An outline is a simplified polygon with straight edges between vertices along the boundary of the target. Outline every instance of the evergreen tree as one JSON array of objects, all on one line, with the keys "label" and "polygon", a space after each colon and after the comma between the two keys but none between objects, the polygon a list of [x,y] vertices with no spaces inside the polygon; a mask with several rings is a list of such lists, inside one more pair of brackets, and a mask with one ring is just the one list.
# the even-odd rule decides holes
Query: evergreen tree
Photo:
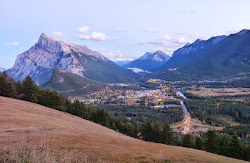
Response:
[{"label": "evergreen tree", "polygon": [[206,133],[207,139],[205,141],[205,150],[212,153],[217,153],[218,149],[218,139],[217,139],[218,137],[214,129],[212,130],[208,130]]},{"label": "evergreen tree", "polygon": [[201,137],[196,137],[195,144],[195,148],[201,150],[203,150],[203,139],[202,141]]},{"label": "evergreen tree", "polygon": [[135,119],[133,119],[131,120],[132,132],[132,137],[135,137],[136,138],[139,131],[138,130],[138,125]]},{"label": "evergreen tree", "polygon": [[14,97],[15,95],[15,91],[13,85],[11,81],[7,82],[6,78],[7,79],[8,77],[6,73],[5,75],[3,74],[1,75],[0,76],[0,96],[10,97]]},{"label": "evergreen tree", "polygon": [[242,156],[242,152],[243,150],[242,145],[237,135],[235,134],[234,134],[231,139],[229,147],[229,151],[230,157],[236,158],[240,159]]},{"label": "evergreen tree", "polygon": [[174,135],[172,129],[171,130],[170,125],[166,122],[163,127],[161,134],[161,142],[165,144],[169,144],[167,145],[173,144],[174,139]]},{"label": "evergreen tree", "polygon": [[250,161],[250,143],[248,143],[245,148],[245,153],[244,151],[245,159],[245,160]]},{"label": "evergreen tree", "polygon": [[31,101],[32,99],[32,95],[35,95],[36,91],[36,86],[33,81],[31,77],[29,76],[28,75],[25,81],[23,81],[22,92],[24,95],[24,100]]},{"label": "evergreen tree", "polygon": [[143,139],[147,141],[152,141],[153,133],[153,127],[150,121],[143,121],[141,125],[141,128]]},{"label": "evergreen tree", "polygon": [[153,130],[152,141],[155,142],[160,143],[161,141],[161,127],[159,122],[157,121],[158,122],[154,123]]},{"label": "evergreen tree", "polygon": [[22,92],[22,84],[20,80],[18,80],[15,85],[16,93],[17,96],[20,97]]},{"label": "evergreen tree", "polygon": [[229,156],[229,150],[230,138],[228,134],[222,134],[218,139],[219,148],[218,149],[218,154],[226,156]]},{"label": "evergreen tree", "polygon": [[187,134],[183,136],[183,146],[185,147],[192,148],[194,143],[193,144],[192,136],[189,134]]},{"label": "evergreen tree", "polygon": [[38,99],[36,98],[34,94],[32,94],[31,101],[33,103],[38,103]]}]

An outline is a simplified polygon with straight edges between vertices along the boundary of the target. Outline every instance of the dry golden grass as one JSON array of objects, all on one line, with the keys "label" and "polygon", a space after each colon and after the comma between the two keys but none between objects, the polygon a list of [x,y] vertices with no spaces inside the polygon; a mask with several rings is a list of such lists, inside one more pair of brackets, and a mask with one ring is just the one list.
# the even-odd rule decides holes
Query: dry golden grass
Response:
[{"label": "dry golden grass", "polygon": [[210,96],[227,96],[244,95],[250,95],[250,88],[225,88],[223,89],[219,88],[221,89],[215,88],[205,88],[207,89],[203,89],[198,91],[194,91],[190,90],[186,92],[199,96],[209,97]]},{"label": "dry golden grass", "polygon": [[20,162],[24,161],[29,162],[225,162],[229,163],[242,162],[238,160],[197,150],[142,141],[121,134],[102,126],[66,113],[61,112],[35,104],[23,101],[2,97],[0,97],[0,162]]}]

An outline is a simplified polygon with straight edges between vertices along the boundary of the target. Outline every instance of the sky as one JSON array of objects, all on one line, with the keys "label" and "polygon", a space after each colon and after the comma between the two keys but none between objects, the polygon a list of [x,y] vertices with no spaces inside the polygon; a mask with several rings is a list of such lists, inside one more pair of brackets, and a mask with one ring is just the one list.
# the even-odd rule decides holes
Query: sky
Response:
[{"label": "sky", "polygon": [[141,56],[146,52],[153,52],[157,50],[163,50],[167,55],[172,55],[173,51],[183,46],[189,42],[193,42],[197,39],[207,39],[210,37],[220,35],[228,35],[244,29],[250,29],[250,12],[249,8],[250,4],[250,0],[148,0],[68,0],[0,0],[0,67],[10,68],[14,65],[17,55],[22,53],[27,50],[37,42],[41,33],[45,33],[56,39],[81,45],[87,45],[90,49],[98,51],[113,61],[131,60]]}]

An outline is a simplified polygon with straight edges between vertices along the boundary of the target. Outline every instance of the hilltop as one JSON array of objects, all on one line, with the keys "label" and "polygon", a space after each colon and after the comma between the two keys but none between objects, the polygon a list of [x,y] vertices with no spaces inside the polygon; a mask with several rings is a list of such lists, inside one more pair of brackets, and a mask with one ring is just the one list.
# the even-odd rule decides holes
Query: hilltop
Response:
[{"label": "hilltop", "polygon": [[[147,142],[126,136],[107,128],[94,123],[66,113],[58,111],[39,105],[24,101],[17,100],[9,98],[0,97],[0,154],[1,152],[0,158],[5,160],[12,161],[11,159],[18,155],[24,160],[29,156],[34,162],[44,160],[45,162],[62,161],[89,162],[163,162],[228,162],[226,163],[243,162],[242,161],[217,155],[202,151],[186,148]],[[2,152],[4,151],[8,151],[7,154]]]}]

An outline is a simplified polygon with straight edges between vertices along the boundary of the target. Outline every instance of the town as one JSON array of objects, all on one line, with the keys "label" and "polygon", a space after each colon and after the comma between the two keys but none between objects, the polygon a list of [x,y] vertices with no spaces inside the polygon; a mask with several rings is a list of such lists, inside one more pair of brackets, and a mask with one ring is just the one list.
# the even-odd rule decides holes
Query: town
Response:
[{"label": "town", "polygon": [[169,89],[167,85],[163,86],[161,84],[160,88],[156,89],[146,89],[144,88],[140,90],[124,89],[127,85],[123,85],[119,84],[119,86],[124,86],[122,87],[118,87],[118,89],[112,89],[113,84],[109,84],[106,88],[101,91],[93,93],[80,97],[71,97],[70,99],[73,101],[77,99],[80,101],[85,102],[83,103],[92,105],[107,104],[112,104],[123,105],[121,104],[128,105],[136,105],[136,106],[140,105],[151,106],[162,105],[166,104],[166,101],[171,100],[175,100],[176,98],[172,95],[169,93]]}]

